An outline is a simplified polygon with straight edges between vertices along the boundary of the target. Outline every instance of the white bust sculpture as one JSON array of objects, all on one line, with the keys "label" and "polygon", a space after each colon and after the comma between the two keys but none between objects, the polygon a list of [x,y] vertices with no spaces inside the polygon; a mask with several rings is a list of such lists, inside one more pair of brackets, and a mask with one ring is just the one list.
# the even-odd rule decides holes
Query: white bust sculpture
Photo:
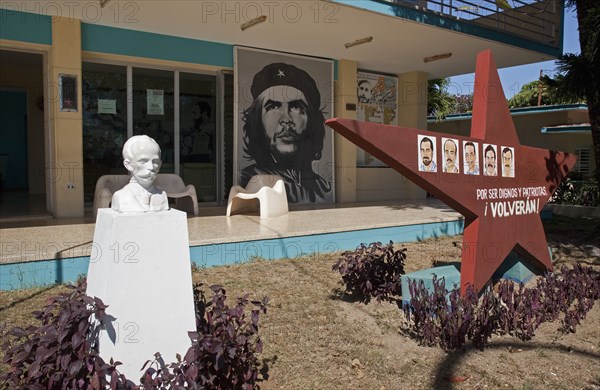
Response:
[{"label": "white bust sculpture", "polygon": [[165,192],[153,185],[154,181],[162,163],[161,158],[161,151],[159,146],[155,140],[145,135],[134,136],[127,140],[123,147],[123,151],[124,165],[131,175],[130,183],[114,194],[112,200],[112,209],[119,212],[160,211],[169,209],[168,197]]}]

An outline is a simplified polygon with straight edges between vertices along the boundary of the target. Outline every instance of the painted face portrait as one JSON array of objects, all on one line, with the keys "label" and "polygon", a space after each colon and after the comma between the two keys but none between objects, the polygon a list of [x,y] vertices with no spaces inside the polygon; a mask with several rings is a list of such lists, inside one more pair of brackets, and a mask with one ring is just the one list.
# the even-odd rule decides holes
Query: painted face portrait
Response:
[{"label": "painted face portrait", "polygon": [[443,143],[444,153],[444,172],[451,173],[459,173],[457,162],[458,155],[457,144],[455,140],[450,139],[446,139]]},{"label": "painted face portrait", "polygon": [[512,148],[504,147],[502,150],[502,177],[514,177],[514,157]]},{"label": "painted face portrait", "polygon": [[261,174],[277,175],[283,178],[289,202],[333,202],[333,192],[331,183],[316,172],[313,162],[321,160],[325,136],[324,114],[321,108],[321,97],[314,79],[305,71],[292,65],[283,63],[273,63],[266,66],[254,76],[251,91],[254,101],[243,113],[243,157],[253,162],[241,170],[240,186],[245,186],[255,176]]},{"label": "painted face portrait", "polygon": [[435,137],[422,137],[419,142],[419,152],[421,160],[419,164],[419,170],[426,172],[437,172],[437,168],[435,160],[435,145],[434,147]]},{"label": "painted face portrait", "polygon": [[480,173],[479,171],[478,150],[477,152],[478,144],[470,141],[463,141],[464,161],[464,173],[471,175],[477,175]]},{"label": "painted face portrait", "polygon": [[357,91],[358,97],[358,102],[361,103],[367,103],[370,101],[372,94],[372,88],[370,82],[366,80],[360,80],[358,83],[358,87]]},{"label": "painted face portrait", "polygon": [[466,146],[465,147],[465,162],[466,162],[468,166],[473,166],[475,162],[475,149],[473,145],[468,145]]},{"label": "painted face portrait", "polygon": [[253,102],[244,113],[244,152],[260,167],[273,167],[279,169],[289,169],[312,170],[311,166],[312,162],[320,159],[325,135],[324,117],[320,107],[320,95],[313,79],[304,71],[288,64],[276,63],[267,66],[255,76],[252,86]]},{"label": "painted face portrait", "polygon": [[265,131],[265,135],[269,140],[271,153],[277,158],[292,154],[298,153],[300,143],[306,129],[308,121],[307,114],[308,108],[308,104],[303,93],[297,89],[293,87],[279,85],[269,88],[262,92],[259,98],[262,103],[262,109],[261,118]]},{"label": "painted face portrait", "polygon": [[488,145],[484,151],[484,166],[485,164],[484,174],[487,176],[496,176],[497,174],[496,165],[497,167],[496,151],[492,145]]},{"label": "painted face portrait", "polygon": [[432,158],[433,150],[432,143],[429,141],[425,141],[421,143],[421,151],[422,161],[425,166],[429,166],[432,162]]}]

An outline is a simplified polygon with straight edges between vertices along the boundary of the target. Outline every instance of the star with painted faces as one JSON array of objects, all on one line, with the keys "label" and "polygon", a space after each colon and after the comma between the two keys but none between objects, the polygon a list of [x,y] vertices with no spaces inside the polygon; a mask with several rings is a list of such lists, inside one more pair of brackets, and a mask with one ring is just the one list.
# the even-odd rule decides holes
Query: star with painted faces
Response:
[{"label": "star with painted faces", "polygon": [[[490,50],[486,50],[477,56],[472,124],[470,137],[452,136],[456,141],[453,145],[475,145],[479,148],[474,155],[490,159],[474,163],[489,170],[481,175],[464,172],[458,174],[449,172],[445,169],[432,172],[419,169],[421,150],[418,142],[425,137],[432,140],[440,139],[442,134],[418,129],[396,127],[336,118],[326,121],[327,125],[366,151],[382,161],[460,213],[465,217],[462,251],[461,276],[461,290],[464,295],[468,285],[472,285],[478,292],[485,286],[510,253],[514,251],[530,264],[541,269],[552,270],[552,265],[539,213],[557,187],[577,161],[573,154],[520,145],[498,75],[496,66]],[[505,165],[511,164],[510,174],[499,175],[498,166],[506,161]],[[452,160],[443,156],[444,146],[439,144],[432,149],[439,150],[437,157],[438,161]],[[453,146],[446,142],[446,149],[454,151]],[[483,149],[491,145],[488,157]],[[454,155],[464,155],[462,148]],[[498,163],[498,156],[506,158]]]}]

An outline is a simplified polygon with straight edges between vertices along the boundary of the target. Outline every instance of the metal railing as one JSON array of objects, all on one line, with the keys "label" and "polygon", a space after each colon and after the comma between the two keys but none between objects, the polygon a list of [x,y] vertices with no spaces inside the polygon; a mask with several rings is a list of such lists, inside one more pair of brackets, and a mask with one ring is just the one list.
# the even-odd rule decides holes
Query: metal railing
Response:
[{"label": "metal railing", "polygon": [[[519,37],[555,48],[561,48],[562,15],[563,11],[563,0],[383,0],[390,3],[392,13],[398,16],[403,16],[402,8],[415,9],[422,12],[459,20],[463,22],[495,30],[500,32]],[[375,0],[381,4],[382,0]]]}]

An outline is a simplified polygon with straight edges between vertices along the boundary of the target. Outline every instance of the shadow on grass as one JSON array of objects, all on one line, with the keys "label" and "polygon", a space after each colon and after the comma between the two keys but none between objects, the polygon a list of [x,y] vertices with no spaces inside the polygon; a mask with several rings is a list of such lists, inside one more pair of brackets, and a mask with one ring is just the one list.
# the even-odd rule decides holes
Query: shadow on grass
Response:
[{"label": "shadow on grass", "polygon": [[268,373],[271,367],[271,366],[275,365],[278,359],[279,359],[277,355],[275,355],[269,358],[264,358],[262,361],[260,372],[264,380],[268,380],[269,378],[269,373]]},{"label": "shadow on grass", "polygon": [[351,303],[364,302],[364,298],[362,296],[348,292],[340,288],[334,288],[330,293],[328,297],[329,299],[334,300],[342,301],[347,303]]},{"label": "shadow on grass", "polygon": [[0,307],[0,313],[4,311],[12,308],[19,304],[20,304],[36,297],[37,296],[41,295],[50,290],[53,289],[59,285],[55,284],[54,284],[39,290],[27,296],[12,302],[7,306],[3,307]]},{"label": "shadow on grass", "polygon": [[[454,388],[453,384],[449,382],[447,378],[455,373],[456,369],[464,359],[468,358],[471,353],[480,351],[480,349],[472,346],[465,346],[462,349],[450,352],[446,356],[437,366],[434,371],[433,381],[430,388]],[[526,350],[533,350],[541,348],[549,350],[553,350],[570,354],[574,354],[593,359],[600,360],[600,353],[596,353],[576,348],[550,343],[529,342],[525,343],[508,342],[495,342],[485,347],[485,350],[503,349]],[[600,381],[600,377],[592,379],[591,385],[597,385]],[[461,386],[457,383],[456,387]],[[468,375],[468,373],[463,374]]]},{"label": "shadow on grass", "polygon": [[543,220],[543,226],[548,238],[554,238],[554,236],[558,236],[562,239],[566,239],[570,242],[579,244],[580,243],[584,243],[600,245],[600,221],[596,221],[583,218],[572,218],[560,216],[553,216],[553,220]]},{"label": "shadow on grass", "polygon": [[[338,288],[334,288],[331,292],[328,297],[330,299],[336,301],[341,301],[347,303],[362,303],[366,306],[372,303],[379,303],[376,298],[372,298],[367,301],[361,295],[348,292]],[[381,302],[387,302],[396,305],[401,311],[403,308],[403,302],[400,294],[395,296],[391,296],[381,300]],[[367,311],[360,308],[358,308],[362,311],[372,317],[374,316]]]}]

